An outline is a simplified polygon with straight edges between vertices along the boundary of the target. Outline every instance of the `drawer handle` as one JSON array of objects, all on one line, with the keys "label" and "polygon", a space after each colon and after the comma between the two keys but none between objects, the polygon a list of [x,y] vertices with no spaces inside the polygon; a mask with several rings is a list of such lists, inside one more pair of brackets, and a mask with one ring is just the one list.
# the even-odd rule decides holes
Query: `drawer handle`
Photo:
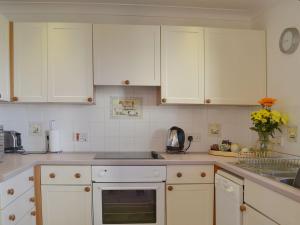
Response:
[{"label": "drawer handle", "polygon": [[130,81],[128,80],[126,80],[124,81],[125,85],[129,85],[130,83]]},{"label": "drawer handle", "polygon": [[206,177],[206,173],[204,172],[202,172],[201,175],[201,177],[204,177],[202,178]]},{"label": "drawer handle", "polygon": [[168,190],[171,191],[174,189],[173,186],[168,186]]},{"label": "drawer handle", "polygon": [[55,173],[51,173],[50,172],[49,177],[53,179],[54,178],[56,177]]},{"label": "drawer handle", "polygon": [[242,212],[246,211],[247,208],[246,207],[243,203],[240,207],[240,211]]},{"label": "drawer handle", "polygon": [[31,214],[32,216],[36,216],[36,211],[32,211]]},{"label": "drawer handle", "polygon": [[18,101],[18,97],[14,96],[13,96],[11,100],[14,102]]},{"label": "drawer handle", "polygon": [[211,99],[206,99],[205,103],[206,102],[208,104],[212,103],[211,102]]},{"label": "drawer handle", "polygon": [[182,173],[180,172],[178,172],[177,175],[178,178],[181,178],[182,177]]},{"label": "drawer handle", "polygon": [[167,99],[166,98],[162,98],[161,101],[162,103],[166,103],[167,101]]},{"label": "drawer handle", "polygon": [[93,101],[93,99],[94,98],[90,97],[86,100],[90,103],[94,102]]},{"label": "drawer handle", "polygon": [[34,181],[34,176],[30,176],[28,179],[30,180],[28,181]]},{"label": "drawer handle", "polygon": [[10,214],[12,215],[9,215],[9,220],[11,221],[15,221],[16,217],[14,214]]},{"label": "drawer handle", "polygon": [[14,189],[10,188],[12,189],[8,189],[7,192],[8,195],[14,195]]},{"label": "drawer handle", "polygon": [[33,203],[35,202],[35,198],[33,197],[32,197],[28,200]]},{"label": "drawer handle", "polygon": [[81,178],[81,174],[79,173],[77,173],[73,176],[78,179]]},{"label": "drawer handle", "polygon": [[85,189],[85,192],[90,192],[91,190],[91,188],[89,187],[85,187],[84,191]]}]

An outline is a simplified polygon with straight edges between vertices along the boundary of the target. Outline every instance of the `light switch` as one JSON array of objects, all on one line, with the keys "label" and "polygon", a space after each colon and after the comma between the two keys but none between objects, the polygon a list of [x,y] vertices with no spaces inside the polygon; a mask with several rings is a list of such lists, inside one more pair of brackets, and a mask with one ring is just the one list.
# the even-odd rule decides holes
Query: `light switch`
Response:
[{"label": "light switch", "polygon": [[287,128],[288,140],[291,142],[295,142],[297,141],[298,131],[298,127],[296,126],[290,126]]},{"label": "light switch", "polygon": [[42,134],[42,123],[40,122],[29,122],[29,136],[41,136]]},{"label": "light switch", "polygon": [[210,125],[209,123],[208,129],[208,133],[209,135],[220,136],[221,134],[221,125],[217,123],[211,123]]}]

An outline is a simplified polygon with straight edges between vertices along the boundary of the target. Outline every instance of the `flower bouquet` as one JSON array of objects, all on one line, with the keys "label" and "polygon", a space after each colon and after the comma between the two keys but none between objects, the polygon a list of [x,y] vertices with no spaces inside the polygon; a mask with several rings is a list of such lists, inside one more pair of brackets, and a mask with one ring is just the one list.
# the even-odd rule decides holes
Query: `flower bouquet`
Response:
[{"label": "flower bouquet", "polygon": [[258,133],[259,139],[259,145],[257,150],[266,151],[271,150],[270,137],[274,137],[276,129],[277,130],[282,133],[281,128],[281,126],[287,124],[288,122],[288,117],[275,110],[272,110],[272,106],[276,103],[276,99],[270,98],[264,98],[259,101],[259,102],[262,107],[263,108],[259,110],[251,113],[251,119],[253,123],[253,127],[249,128],[255,131]]}]

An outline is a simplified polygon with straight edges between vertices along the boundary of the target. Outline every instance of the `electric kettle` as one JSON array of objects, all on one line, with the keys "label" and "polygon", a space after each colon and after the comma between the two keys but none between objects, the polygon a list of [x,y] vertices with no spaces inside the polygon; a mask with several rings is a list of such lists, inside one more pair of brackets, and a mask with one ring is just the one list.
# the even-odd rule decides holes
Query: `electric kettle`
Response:
[{"label": "electric kettle", "polygon": [[167,144],[166,149],[167,147],[167,152],[171,153],[175,153],[182,152],[184,148],[185,139],[185,135],[184,130],[178,127],[174,126],[168,130]]}]

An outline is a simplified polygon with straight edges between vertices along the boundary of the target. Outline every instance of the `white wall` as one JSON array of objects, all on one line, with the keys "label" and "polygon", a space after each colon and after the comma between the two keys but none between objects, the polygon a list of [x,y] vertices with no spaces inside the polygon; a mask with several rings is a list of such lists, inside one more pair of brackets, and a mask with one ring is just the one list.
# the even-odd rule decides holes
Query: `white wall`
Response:
[{"label": "white wall", "polygon": [[[277,107],[283,112],[288,114],[290,118],[290,125],[297,125],[300,129],[300,87],[300,47],[293,55],[286,55],[280,52],[279,43],[280,36],[283,30],[288,27],[297,27],[300,31],[300,2],[296,0],[288,0],[267,11],[255,20],[255,26],[259,28],[265,28],[267,32],[268,82],[268,95],[278,99],[278,103]],[[280,149],[287,153],[300,155],[300,136],[297,142],[293,143],[289,142],[286,137],[287,135],[283,133],[283,147]]]},{"label": "white wall", "polygon": [[[198,151],[206,152],[211,144],[217,143],[223,139],[229,139],[234,142],[238,142],[244,145],[248,145],[252,143],[252,133],[249,129],[250,123],[249,115],[252,107],[217,106],[158,106],[156,101],[157,99],[157,89],[152,87],[97,87],[96,92],[96,105],[45,104],[0,104],[0,124],[4,124],[4,128],[8,130],[12,129],[22,132],[24,145],[25,149],[33,151],[41,151],[45,149],[45,135],[39,136],[29,136],[29,122],[42,122],[44,131],[49,128],[49,120],[56,120],[58,129],[60,130],[62,147],[64,151],[131,151],[164,150],[166,141],[167,129],[175,125],[183,128],[188,133],[200,134],[201,138],[200,142],[192,144],[191,151]],[[110,114],[110,96],[142,97],[144,102],[143,113],[143,119],[111,119]],[[210,137],[207,133],[209,123],[220,123],[222,126],[222,136],[218,138]],[[88,142],[84,143],[73,142],[73,132],[85,132],[89,134]]]}]

